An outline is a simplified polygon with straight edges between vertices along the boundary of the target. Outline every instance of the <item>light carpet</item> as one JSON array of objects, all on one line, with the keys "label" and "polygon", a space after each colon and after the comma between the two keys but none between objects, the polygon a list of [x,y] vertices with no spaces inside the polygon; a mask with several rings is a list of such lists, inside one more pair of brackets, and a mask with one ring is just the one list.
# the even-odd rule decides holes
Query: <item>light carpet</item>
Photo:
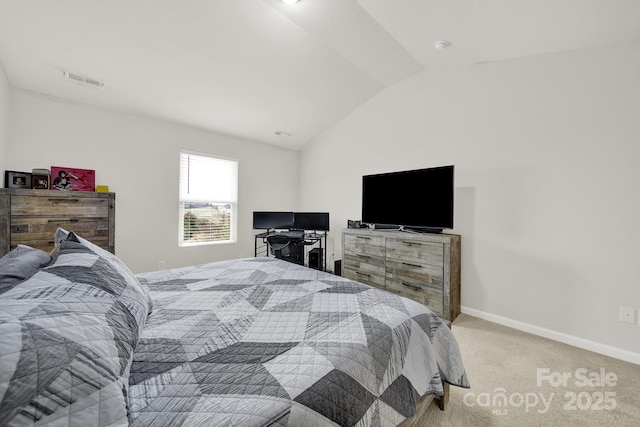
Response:
[{"label": "light carpet", "polygon": [[445,411],[439,411],[434,402],[416,426],[559,426],[640,426],[640,366],[533,335],[467,315],[462,314],[453,322],[452,329],[459,343],[471,387],[467,389],[451,387],[450,401]]}]

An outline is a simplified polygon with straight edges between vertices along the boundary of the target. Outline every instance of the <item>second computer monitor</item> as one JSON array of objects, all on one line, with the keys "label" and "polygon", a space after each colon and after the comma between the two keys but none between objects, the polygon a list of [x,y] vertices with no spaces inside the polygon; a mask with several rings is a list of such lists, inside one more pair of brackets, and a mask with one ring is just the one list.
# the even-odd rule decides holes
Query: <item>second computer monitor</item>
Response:
[{"label": "second computer monitor", "polygon": [[302,230],[325,231],[329,231],[329,212],[295,212],[294,215],[294,228],[297,229]]}]

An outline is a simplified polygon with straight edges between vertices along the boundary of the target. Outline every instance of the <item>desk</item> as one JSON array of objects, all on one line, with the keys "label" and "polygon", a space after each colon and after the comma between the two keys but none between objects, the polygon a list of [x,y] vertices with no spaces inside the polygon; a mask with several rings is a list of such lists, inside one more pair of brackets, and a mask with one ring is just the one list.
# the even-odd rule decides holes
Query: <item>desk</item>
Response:
[{"label": "desk", "polygon": [[288,231],[278,232],[270,231],[254,235],[255,242],[254,255],[255,257],[262,256],[270,257],[270,253],[268,244],[267,237],[280,234],[287,236],[303,245],[303,265],[309,266],[307,261],[309,252],[315,247],[319,248],[322,254],[321,263],[318,270],[326,271],[326,242],[327,232],[313,232],[309,233],[293,232],[286,232]]}]

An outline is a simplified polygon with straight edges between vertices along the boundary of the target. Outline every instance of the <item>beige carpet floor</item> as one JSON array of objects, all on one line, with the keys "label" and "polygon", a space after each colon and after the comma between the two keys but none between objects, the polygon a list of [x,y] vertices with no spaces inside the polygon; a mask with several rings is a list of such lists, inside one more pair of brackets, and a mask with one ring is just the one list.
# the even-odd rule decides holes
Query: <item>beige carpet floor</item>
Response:
[{"label": "beige carpet floor", "polygon": [[467,315],[462,314],[453,322],[452,329],[459,343],[471,387],[467,389],[452,387],[448,406],[445,411],[438,410],[434,402],[418,424],[419,427],[434,426],[555,426],[559,427],[572,426],[640,426],[640,366],[539,337]]}]

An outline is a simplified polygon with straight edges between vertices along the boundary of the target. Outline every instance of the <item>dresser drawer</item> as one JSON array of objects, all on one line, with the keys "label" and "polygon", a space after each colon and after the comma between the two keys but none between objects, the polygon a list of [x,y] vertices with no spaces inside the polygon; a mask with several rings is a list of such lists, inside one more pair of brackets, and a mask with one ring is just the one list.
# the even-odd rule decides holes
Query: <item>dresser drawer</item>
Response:
[{"label": "dresser drawer", "polygon": [[409,239],[395,238],[386,238],[386,254],[387,258],[392,258],[420,264],[427,264],[439,266],[443,266],[444,262],[444,244],[436,242],[422,242]]},{"label": "dresser drawer", "polygon": [[30,217],[13,217],[11,222],[10,233],[12,245],[22,244],[26,241],[36,241],[45,240],[53,244],[53,238],[58,227],[61,227],[68,231],[76,232],[77,234],[90,240],[95,237],[109,237],[109,222],[108,218],[52,218]]},{"label": "dresser drawer", "polygon": [[444,295],[441,291],[437,291],[417,285],[410,281],[405,281],[400,278],[387,275],[386,286],[386,290],[414,300],[422,304],[427,306],[437,315],[446,319],[448,316],[444,309],[445,305],[444,300]]},{"label": "dresser drawer", "polygon": [[[37,240],[31,239],[31,237],[27,235],[24,239],[17,239],[11,241],[11,249],[15,248],[19,244],[26,245],[35,248],[40,249],[46,252],[51,252],[54,247],[53,239],[48,238],[43,240]],[[87,239],[96,245],[107,251],[111,251],[111,247],[109,243],[109,239],[108,235],[103,237],[94,237]]]},{"label": "dresser drawer", "polygon": [[106,198],[73,196],[67,193],[56,195],[56,192],[51,191],[51,195],[34,197],[32,196],[13,196],[11,202],[11,216],[42,216],[53,217],[57,216],[68,217],[108,217],[109,213],[109,200]]},{"label": "dresser drawer", "polygon": [[392,279],[396,279],[404,282],[409,285],[423,288],[426,290],[434,291],[442,293],[444,282],[444,270],[442,266],[436,266],[428,264],[417,264],[397,259],[387,258],[385,263],[387,280]]},{"label": "dresser drawer", "polygon": [[356,254],[362,256],[369,256],[384,259],[385,255],[385,241],[384,237],[363,235],[357,235],[345,233],[343,242],[345,253]]},{"label": "dresser drawer", "polygon": [[344,277],[361,282],[366,284],[384,289],[385,287],[385,267],[383,258],[355,255],[345,255],[343,258],[342,273]]}]

